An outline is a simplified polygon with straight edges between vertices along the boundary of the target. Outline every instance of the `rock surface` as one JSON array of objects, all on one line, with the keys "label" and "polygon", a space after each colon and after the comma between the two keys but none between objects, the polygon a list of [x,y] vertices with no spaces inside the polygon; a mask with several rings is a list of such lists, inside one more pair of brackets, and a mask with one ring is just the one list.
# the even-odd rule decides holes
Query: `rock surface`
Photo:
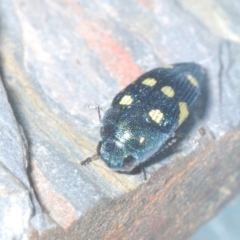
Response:
[{"label": "rock surface", "polygon": [[[239,191],[240,182],[239,169],[240,111],[239,107],[240,97],[240,30],[237,24],[240,8],[239,3],[230,4],[226,1],[194,1],[182,0],[174,1],[152,0],[80,1],[1,0],[0,5],[0,71],[1,77],[0,94],[1,99],[0,124],[1,131],[0,142],[0,223],[0,239],[7,239],[78,239],[109,239],[114,237],[124,239],[156,239],[160,236],[164,239],[182,239],[194,232],[196,228],[213,216],[217,210]],[[99,123],[97,112],[85,106],[99,104],[104,107],[108,107],[116,93],[138,77],[141,73],[164,64],[193,61],[202,64],[208,73],[198,106],[180,130],[199,142],[198,146],[187,139],[181,140],[176,146],[149,162],[146,169],[149,176],[149,182],[144,185],[140,171],[133,174],[116,174],[106,167],[102,161],[97,161],[85,167],[80,166],[80,161],[95,153],[99,135]],[[206,130],[206,136],[201,136],[197,130],[202,127]]]}]

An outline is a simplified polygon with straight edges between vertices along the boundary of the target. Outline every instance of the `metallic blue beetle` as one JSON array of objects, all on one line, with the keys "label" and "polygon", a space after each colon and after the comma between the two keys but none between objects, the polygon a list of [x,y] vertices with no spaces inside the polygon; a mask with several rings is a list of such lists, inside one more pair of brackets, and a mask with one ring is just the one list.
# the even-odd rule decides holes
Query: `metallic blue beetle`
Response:
[{"label": "metallic blue beetle", "polygon": [[102,120],[101,135],[101,139],[99,143],[97,154],[92,157],[85,160],[82,164],[85,164],[99,157],[106,163],[108,167],[116,171],[125,172],[130,172],[135,168],[146,161],[152,156],[165,148],[166,143],[168,139],[174,136],[174,132],[188,116],[200,93],[200,89],[201,83],[204,77],[204,70],[200,65],[193,63],[178,63],[180,64],[167,65],[160,68],[154,69],[142,75],[134,82],[121,91],[114,99],[111,106],[106,112]]}]

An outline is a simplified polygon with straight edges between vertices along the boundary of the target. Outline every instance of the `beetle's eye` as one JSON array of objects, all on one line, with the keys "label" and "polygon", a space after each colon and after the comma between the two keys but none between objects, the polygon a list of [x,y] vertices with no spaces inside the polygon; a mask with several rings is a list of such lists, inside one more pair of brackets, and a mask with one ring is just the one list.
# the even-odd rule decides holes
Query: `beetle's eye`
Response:
[{"label": "beetle's eye", "polygon": [[134,157],[130,156],[129,156],[125,158],[124,158],[123,162],[123,166],[124,170],[129,172],[133,170],[135,168],[136,164],[136,159]]}]

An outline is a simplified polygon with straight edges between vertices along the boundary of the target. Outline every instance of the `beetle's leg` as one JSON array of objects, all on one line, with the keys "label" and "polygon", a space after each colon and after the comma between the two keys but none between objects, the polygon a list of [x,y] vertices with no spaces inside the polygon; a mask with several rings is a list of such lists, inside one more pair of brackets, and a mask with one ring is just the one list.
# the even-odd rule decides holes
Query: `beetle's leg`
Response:
[{"label": "beetle's leg", "polygon": [[97,105],[98,116],[99,118],[100,124],[101,122],[101,111],[99,110],[101,110],[99,105]]},{"label": "beetle's leg", "polygon": [[141,169],[142,177],[144,182],[147,182],[147,174],[145,169],[142,165],[141,167]]},{"label": "beetle's leg", "polygon": [[101,123],[101,113],[102,107],[101,109],[100,105],[88,105],[87,103],[86,107],[90,109],[97,109],[98,113],[98,115],[100,123]]},{"label": "beetle's leg", "polygon": [[198,140],[195,139],[191,137],[190,136],[180,132],[178,132],[177,134],[176,132],[176,136],[175,134],[176,138],[183,138],[181,139],[186,138],[189,140],[193,143],[197,145],[199,145],[199,144]]}]

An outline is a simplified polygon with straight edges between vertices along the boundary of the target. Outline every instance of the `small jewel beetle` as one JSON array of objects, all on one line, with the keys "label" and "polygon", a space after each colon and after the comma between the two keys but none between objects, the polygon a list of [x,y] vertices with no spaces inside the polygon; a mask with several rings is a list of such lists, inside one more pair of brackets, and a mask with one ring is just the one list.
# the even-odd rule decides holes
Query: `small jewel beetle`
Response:
[{"label": "small jewel beetle", "polygon": [[106,164],[110,168],[116,171],[125,172],[130,172],[135,168],[166,147],[166,143],[168,139],[174,136],[175,131],[184,121],[188,116],[197,99],[200,94],[200,87],[205,75],[204,70],[199,64],[193,63],[177,63],[179,64],[168,65],[154,69],[144,74],[116,95],[110,107],[106,112],[101,120],[101,139],[98,146],[97,154],[81,163],[83,165],[100,157]]}]

